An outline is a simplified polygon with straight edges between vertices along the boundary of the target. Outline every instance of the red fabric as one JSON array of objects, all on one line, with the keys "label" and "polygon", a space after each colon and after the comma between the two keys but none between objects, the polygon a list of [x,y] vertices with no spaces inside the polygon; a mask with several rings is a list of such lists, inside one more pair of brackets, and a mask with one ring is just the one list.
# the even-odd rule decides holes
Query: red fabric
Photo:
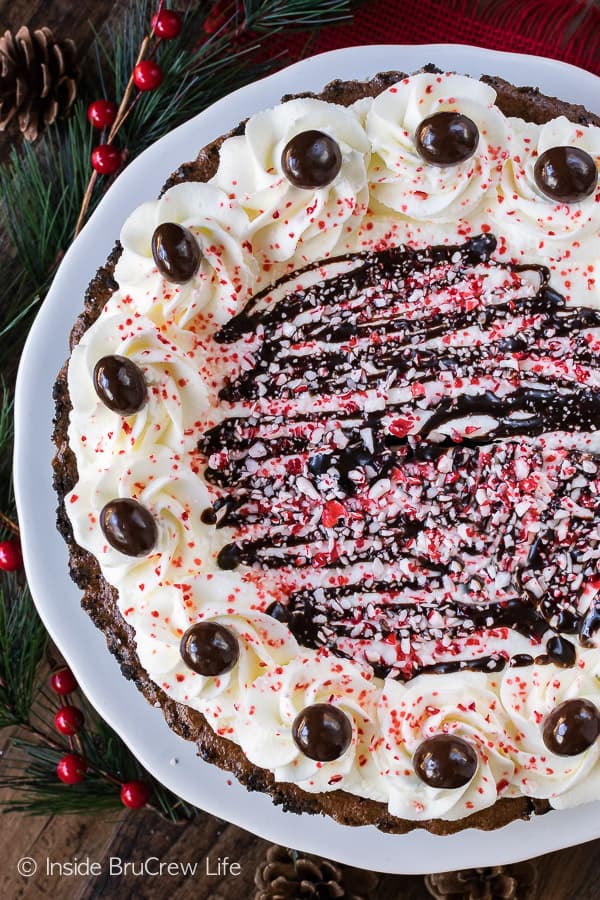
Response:
[{"label": "red fabric", "polygon": [[[433,0],[370,0],[356,9],[353,24],[324,28],[315,45],[311,45],[310,52],[316,53],[352,45],[388,43],[409,44],[432,43],[456,43],[471,44],[489,48],[551,57],[581,66],[600,76],[600,0],[447,0],[440,2]],[[284,42],[291,61],[304,55],[306,36],[295,35]],[[399,59],[398,68],[403,68]]]}]

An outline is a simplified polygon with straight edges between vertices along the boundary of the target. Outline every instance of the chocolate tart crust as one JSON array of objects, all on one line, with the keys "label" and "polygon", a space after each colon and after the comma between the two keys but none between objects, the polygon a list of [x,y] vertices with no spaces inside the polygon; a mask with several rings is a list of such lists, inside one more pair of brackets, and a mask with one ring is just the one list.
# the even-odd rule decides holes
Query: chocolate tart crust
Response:
[{"label": "chocolate tart crust", "polygon": [[[76,460],[68,440],[69,417],[72,408],[67,383],[68,359],[57,377],[53,392],[55,411],[53,439],[57,449],[53,464],[53,484],[58,497],[57,526],[68,547],[70,576],[83,593],[82,606],[105,636],[108,648],[117,660],[125,678],[133,681],[151,705],[161,707],[167,724],[183,739],[196,742],[199,757],[230,772],[248,789],[269,793],[274,803],[288,811],[328,815],[343,825],[374,825],[384,832],[402,834],[421,827],[437,835],[448,835],[471,827],[486,830],[500,828],[512,821],[548,812],[551,808],[547,801],[522,798],[498,800],[493,806],[456,821],[434,820],[414,822],[391,815],[384,803],[361,798],[340,790],[311,794],[290,783],[276,782],[271,773],[250,763],[239,746],[214,732],[202,714],[169,698],[149,677],[141,665],[135,649],[134,633],[117,608],[117,591],[103,578],[96,558],[77,544],[65,508],[65,497],[74,487],[78,479]],[[541,124],[561,114],[579,124],[600,125],[600,117],[580,106],[543,95],[536,87],[517,87],[498,77],[484,75],[481,79],[497,91],[496,105],[506,114]],[[83,311],[77,319],[70,334],[70,350],[74,348],[99,316],[105,304],[118,286],[112,276],[122,248],[117,242],[105,265],[98,270],[85,295]],[[406,75],[402,71],[379,73],[368,81],[331,81],[320,94],[305,93],[284,96],[283,101],[298,97],[314,97],[346,106],[363,97],[375,96]],[[241,123],[236,129],[210,143],[200,151],[196,159],[180,166],[170,177],[162,190],[186,181],[209,181],[218,167],[220,146],[228,136],[244,133],[245,123]],[[423,71],[434,73],[441,71],[429,64]]]}]

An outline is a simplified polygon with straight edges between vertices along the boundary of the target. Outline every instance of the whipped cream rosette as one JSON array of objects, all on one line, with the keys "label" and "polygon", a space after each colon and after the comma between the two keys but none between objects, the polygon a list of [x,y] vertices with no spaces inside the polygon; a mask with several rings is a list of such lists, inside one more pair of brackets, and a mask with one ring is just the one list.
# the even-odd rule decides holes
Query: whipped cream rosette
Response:
[{"label": "whipped cream rosette", "polygon": [[486,199],[488,219],[494,231],[517,235],[519,240],[509,241],[511,255],[518,261],[536,258],[551,269],[553,280],[568,297],[578,304],[584,296],[588,305],[600,305],[600,225],[598,221],[598,206],[600,202],[600,185],[581,201],[573,203],[552,201],[542,190],[535,177],[535,164],[544,153],[556,147],[573,147],[584,151],[600,165],[600,129],[580,127],[562,116],[541,126],[509,118],[508,144],[510,153],[503,162],[502,171],[493,195]]},{"label": "whipped cream rosette", "polygon": [[[254,252],[260,260],[279,263],[293,261],[293,267],[333,255],[335,249],[344,250],[347,242],[358,228],[368,206],[367,168],[369,163],[370,145],[359,118],[353,111],[318,100],[307,98],[294,100],[250,117],[242,136],[227,139],[221,147],[219,169],[212,182],[237,199],[250,218],[249,235]],[[291,184],[282,170],[282,153],[291,139],[305,131],[318,131],[332,137],[338,145],[341,153],[340,171],[331,183],[321,188],[305,189]]]},{"label": "whipped cream rosette", "polygon": [[[100,457],[101,466],[108,461],[108,468],[97,467],[92,479],[82,479],[66,499],[77,543],[94,554],[107,581],[131,599],[154,589],[178,582],[195,574],[210,557],[211,545],[209,537],[198,529],[196,524],[202,511],[209,503],[208,491],[196,473],[193,459],[170,453],[168,449],[156,447],[153,453],[118,455],[106,460]],[[146,555],[135,556],[126,554],[110,543],[100,526],[102,509],[116,499],[134,500],[147,510],[155,523],[156,533],[154,544]]]},{"label": "whipped cream rosette", "polygon": [[[69,389],[75,411],[71,418],[69,435],[72,446],[78,446],[82,455],[93,465],[103,459],[108,466],[111,455],[152,452],[156,446],[165,446],[173,452],[193,452],[197,440],[188,425],[209,409],[208,387],[198,368],[198,337],[191,332],[171,324],[168,331],[144,315],[134,310],[122,295],[118,293],[111,299],[106,315],[99,318],[86,332],[73,351],[69,369]],[[110,355],[124,357],[137,366],[145,382],[145,402],[137,412],[123,417],[109,408],[100,399],[90,375],[99,360]]]},{"label": "whipped cream rosette", "polygon": [[[167,190],[159,200],[147,202],[133,212],[124,225],[120,237],[123,250],[115,269],[115,277],[123,293],[133,298],[134,308],[161,323],[169,319],[184,328],[200,311],[222,323],[236,312],[240,301],[246,297],[256,274],[255,263],[245,244],[248,226],[247,218],[242,208],[216,187],[203,183],[178,184]],[[167,222],[177,224],[189,229],[197,241],[201,251],[201,261],[197,273],[186,284],[175,284],[166,280],[157,267],[152,252],[152,237],[157,226]]]},{"label": "whipped cream rosette", "polygon": [[[216,723],[221,734],[226,727],[229,734],[238,733],[240,707],[253,682],[265,672],[272,672],[294,659],[298,651],[297,643],[287,628],[259,609],[263,605],[261,592],[251,584],[240,586],[238,579],[226,573],[199,575],[157,591],[123,611],[129,624],[136,629],[140,662],[169,696],[196,709]],[[216,677],[209,677],[193,670],[182,659],[180,642],[189,628],[200,622],[217,624],[228,630],[238,645],[238,658],[235,666]]]},{"label": "whipped cream rosette", "polygon": [[[458,75],[444,76],[423,73],[403,80],[374,99],[366,121],[366,129],[373,151],[369,175],[372,199],[408,218],[419,222],[454,223],[459,219],[466,220],[482,202],[484,197],[497,181],[501,165],[506,154],[506,120],[494,105],[495,93],[491,87],[467,77]],[[459,112],[471,119],[479,131],[474,154],[458,165],[442,166],[428,165],[416,148],[415,135],[420,124],[427,117],[445,111]]]},{"label": "whipped cream rosette", "polygon": [[[271,769],[277,781],[291,781],[312,792],[349,788],[362,796],[371,796],[373,788],[382,796],[375,784],[377,778],[370,749],[375,735],[376,702],[379,691],[368,669],[344,660],[335,660],[301,649],[290,665],[267,672],[250,685],[243,695],[243,719],[238,732],[241,745],[249,760]],[[292,735],[292,727],[298,715],[317,704],[331,704],[346,716],[351,727],[351,740],[345,752],[337,759],[323,762],[310,758],[301,751]]]},{"label": "whipped cream rosette", "polygon": [[516,766],[516,780],[519,790],[527,796],[548,799],[554,808],[568,808],[598,796],[600,789],[600,745],[596,739],[577,753],[565,755],[554,752],[544,727],[549,717],[561,704],[586,699],[596,707],[600,707],[600,661],[597,649],[582,652],[575,667],[556,670],[541,665],[505,673],[501,681],[500,696],[503,706],[518,732],[518,740],[511,754]]},{"label": "whipped cream rosette", "polygon": [[[381,737],[377,752],[381,775],[389,792],[389,809],[394,815],[413,820],[437,818],[458,819],[495,803],[499,790],[504,792],[512,782],[515,767],[511,754],[514,748],[515,730],[498,700],[497,683],[482,673],[464,673],[459,680],[450,674],[426,678],[418,677],[408,687],[386,680],[381,696],[378,709]],[[472,774],[466,771],[462,786],[449,788],[430,786],[415,773],[414,757],[424,742],[439,735],[459,739],[475,750],[476,756]]]},{"label": "whipped cream rosette", "polygon": [[502,161],[501,176],[496,185],[498,196],[489,208],[491,219],[501,227],[515,227],[520,230],[522,255],[538,254],[559,260],[564,256],[569,240],[580,240],[579,252],[584,248],[580,245],[588,239],[596,240],[600,239],[600,228],[597,218],[597,205],[600,200],[600,185],[588,196],[576,203],[554,202],[541,189],[534,172],[536,162],[543,153],[555,147],[574,147],[586,151],[595,161],[600,162],[600,129],[578,126],[564,117],[560,117],[540,126],[512,118],[508,120],[509,132],[507,138],[511,152]]}]

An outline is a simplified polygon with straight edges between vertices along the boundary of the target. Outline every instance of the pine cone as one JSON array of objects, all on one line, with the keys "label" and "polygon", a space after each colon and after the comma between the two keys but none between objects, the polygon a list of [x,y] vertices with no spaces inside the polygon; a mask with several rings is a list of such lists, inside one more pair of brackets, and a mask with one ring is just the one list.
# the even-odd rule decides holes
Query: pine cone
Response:
[{"label": "pine cone", "polygon": [[342,897],[346,900],[365,900],[374,895],[374,890],[378,883],[378,876],[373,873],[336,864],[328,860],[302,854],[273,844],[267,852],[266,858],[256,867],[255,882],[257,889],[255,900],[294,900],[301,897],[310,900],[337,900]]},{"label": "pine cone", "polygon": [[0,130],[4,131],[10,123],[17,124],[26,139],[33,142],[44,127],[54,122],[59,113],[66,114],[73,104],[77,91],[76,81],[78,74],[75,64],[76,46],[70,39],[60,41],[56,40],[51,29],[44,27],[33,32],[23,25],[15,35],[7,30],[0,39]]},{"label": "pine cone", "polygon": [[537,875],[535,867],[532,863],[526,862],[504,867],[494,867],[471,869],[427,875],[425,881],[426,888],[435,900],[532,900],[535,894]]}]

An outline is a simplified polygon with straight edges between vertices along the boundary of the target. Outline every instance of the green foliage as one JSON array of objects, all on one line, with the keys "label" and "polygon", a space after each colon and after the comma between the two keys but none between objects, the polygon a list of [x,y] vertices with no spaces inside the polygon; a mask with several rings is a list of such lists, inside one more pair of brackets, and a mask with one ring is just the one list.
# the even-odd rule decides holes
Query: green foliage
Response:
[{"label": "green foliage", "polygon": [[[13,399],[12,394],[8,387],[0,379],[0,510],[4,510],[9,516],[13,516],[14,504],[14,497],[12,483],[12,460],[13,426]],[[0,520],[0,540],[13,536]],[[2,342],[0,336],[0,347]]]},{"label": "green foliage", "polygon": [[[0,804],[2,810],[8,812],[21,812],[33,815],[47,815],[88,813],[101,813],[108,810],[119,811],[123,809],[120,799],[120,783],[132,780],[142,780],[150,787],[151,795],[149,805],[165,818],[175,822],[193,818],[197,811],[165,788],[144,770],[118,736],[84,704],[87,724],[71,747],[65,739],[48,742],[40,733],[37,740],[16,738],[11,741],[11,749],[0,771],[0,789],[10,789],[11,797]],[[83,781],[75,785],[65,785],[57,777],[56,768],[61,757],[68,752],[78,752],[87,760],[88,770]],[[53,698],[44,698],[51,703]]]},{"label": "green foliage", "polygon": [[16,752],[10,752],[9,760],[3,762],[0,780],[0,789],[10,789],[12,795],[11,800],[1,803],[4,812],[19,812],[35,815],[54,815],[59,814],[101,812],[122,808],[116,786],[101,774],[90,771],[79,785],[65,785],[58,778],[56,772],[57,763],[64,753],[69,752],[68,748],[58,749],[29,740],[13,739],[12,744]]},{"label": "green foliage", "polygon": [[30,712],[37,687],[37,671],[47,643],[46,633],[33,604],[28,588],[19,584],[17,574],[4,574],[0,586],[0,727],[27,725],[30,720]]},{"label": "green foliage", "polygon": [[349,3],[338,0],[329,0],[316,4],[308,4],[302,0],[281,0],[277,3],[270,0],[244,0],[244,8],[246,20],[250,23],[250,27],[260,32],[286,28],[303,30],[346,21],[350,18]]}]

